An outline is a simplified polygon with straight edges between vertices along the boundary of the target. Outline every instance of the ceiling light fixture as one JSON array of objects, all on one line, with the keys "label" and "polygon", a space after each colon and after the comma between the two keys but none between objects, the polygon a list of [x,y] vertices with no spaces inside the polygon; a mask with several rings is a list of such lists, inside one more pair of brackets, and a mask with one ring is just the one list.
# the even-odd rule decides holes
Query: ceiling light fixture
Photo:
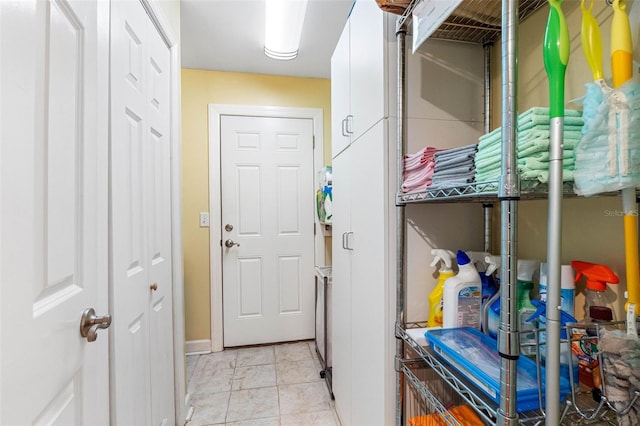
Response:
[{"label": "ceiling light fixture", "polygon": [[267,56],[279,60],[290,60],[297,57],[303,25],[307,7],[307,0],[265,0],[265,44],[264,51]]}]

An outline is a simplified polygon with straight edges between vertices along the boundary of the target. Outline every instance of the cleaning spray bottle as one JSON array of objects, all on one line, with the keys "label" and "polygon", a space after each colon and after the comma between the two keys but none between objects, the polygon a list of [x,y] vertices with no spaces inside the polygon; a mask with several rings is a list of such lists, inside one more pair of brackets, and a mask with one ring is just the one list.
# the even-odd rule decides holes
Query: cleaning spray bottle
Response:
[{"label": "cleaning spray bottle", "polygon": [[444,284],[447,279],[455,275],[455,274],[451,267],[452,265],[452,259],[455,255],[451,250],[434,249],[430,251],[434,258],[430,266],[436,266],[439,262],[440,264],[438,279],[436,286],[429,296],[429,315],[427,325],[429,327],[442,327],[443,323],[443,300]]},{"label": "cleaning spray bottle", "polygon": [[520,332],[520,337],[521,353],[527,356],[534,357],[536,353],[537,338],[534,330],[537,328],[537,322],[528,320],[536,311],[536,307],[532,304],[531,297],[531,290],[534,288],[533,277],[534,272],[538,269],[539,261],[531,259],[518,259],[517,270],[517,308],[518,328]]},{"label": "cleaning spray bottle", "polygon": [[[579,360],[572,352],[569,342],[567,332],[567,324],[576,323],[577,321],[573,316],[561,310],[560,325],[560,337],[561,341],[560,348],[560,375],[565,378],[570,383],[577,385],[577,379],[579,372]],[[532,300],[532,304],[536,307],[536,311],[526,320],[532,322],[538,321],[546,323],[546,303],[538,300]],[[540,338],[540,354],[542,359],[542,363],[545,364],[546,356],[546,346],[543,344],[547,341],[545,334],[541,333]]]},{"label": "cleaning spray bottle", "polygon": [[591,321],[601,319],[601,316],[597,314],[606,310],[611,311],[611,318],[615,318],[614,312],[606,298],[607,283],[614,284],[619,284],[619,278],[608,266],[575,260],[570,263],[576,272],[575,281],[577,284],[583,276],[586,278],[586,289],[585,294],[586,298],[585,309],[585,319]]},{"label": "cleaning spray bottle", "polygon": [[[576,272],[575,283],[579,282],[584,275],[586,279],[586,286],[585,321],[592,323],[600,323],[612,321],[614,317],[614,311],[611,307],[606,297],[607,283],[618,284],[620,280],[613,271],[605,265],[591,263],[576,260],[571,263]],[[585,334],[596,335],[595,330],[588,329],[584,330],[577,330],[573,336],[572,350],[579,358],[579,381],[590,388],[599,388],[600,383],[600,369],[597,354],[597,339],[584,339]]]},{"label": "cleaning spray bottle", "polygon": [[[483,322],[482,326],[485,333],[492,337],[497,338],[500,321],[500,292],[496,291],[483,306]],[[484,259],[488,266],[485,272],[486,275],[492,275],[496,272],[494,281],[497,289],[499,287],[500,279],[498,272],[501,264],[501,256],[489,255]]]},{"label": "cleaning spray bottle", "polygon": [[449,278],[444,282],[443,309],[444,310],[443,321],[443,328],[466,327],[480,328],[481,318],[481,301],[482,285],[479,274],[467,254],[463,250],[458,250],[456,257],[459,271],[457,275]]},{"label": "cleaning spray bottle", "polygon": [[486,252],[468,251],[467,254],[476,268],[480,276],[482,284],[482,306],[484,306],[492,296],[496,293],[498,289],[491,273],[486,274],[489,264],[485,259],[492,254]]},{"label": "cleaning spray bottle", "polygon": [[[572,316],[575,316],[575,284],[573,270],[571,265],[561,265],[561,310]],[[544,262],[540,264],[539,293],[539,300],[546,303],[547,297],[548,275],[548,264]],[[542,329],[542,324],[539,325]]]}]

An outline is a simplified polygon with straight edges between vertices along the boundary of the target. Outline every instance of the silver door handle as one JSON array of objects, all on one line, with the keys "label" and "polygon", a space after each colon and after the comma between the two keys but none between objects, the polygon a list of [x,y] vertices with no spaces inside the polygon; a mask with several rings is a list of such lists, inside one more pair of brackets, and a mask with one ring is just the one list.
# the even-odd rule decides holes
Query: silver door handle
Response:
[{"label": "silver door handle", "polygon": [[346,232],[342,234],[342,247],[343,249],[347,249],[346,241],[347,235],[347,234]]},{"label": "silver door handle", "polygon": [[226,247],[229,248],[233,247],[234,245],[239,247],[240,245],[239,243],[235,243],[233,240],[229,239],[227,239],[224,244],[225,244]]},{"label": "silver door handle", "polygon": [[110,326],[112,319],[111,315],[100,316],[96,316],[94,308],[86,308],[81,317],[80,332],[81,336],[86,338],[88,342],[94,342],[97,338],[97,331],[100,329],[106,329]]},{"label": "silver door handle", "polygon": [[346,129],[347,122],[347,118],[345,117],[342,121],[342,136],[347,137],[349,136],[347,132],[347,127]]}]

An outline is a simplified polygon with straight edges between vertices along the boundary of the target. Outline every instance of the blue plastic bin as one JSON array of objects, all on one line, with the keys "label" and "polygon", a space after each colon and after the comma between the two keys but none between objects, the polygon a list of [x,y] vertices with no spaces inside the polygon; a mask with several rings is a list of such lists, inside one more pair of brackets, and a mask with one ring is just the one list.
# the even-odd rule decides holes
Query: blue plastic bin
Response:
[{"label": "blue plastic bin", "polygon": [[[497,351],[497,340],[473,328],[461,327],[463,328],[437,329],[431,329],[425,332],[426,339],[433,351],[447,363],[473,383],[493,401],[499,405],[500,399],[500,378],[501,358]],[[520,356],[517,362],[517,381],[516,408],[517,412],[534,410],[539,408],[538,382],[536,362],[524,356]],[[568,380],[560,377],[560,399],[562,403],[571,389]],[[544,405],[544,368],[541,367],[542,382],[542,401]]]}]

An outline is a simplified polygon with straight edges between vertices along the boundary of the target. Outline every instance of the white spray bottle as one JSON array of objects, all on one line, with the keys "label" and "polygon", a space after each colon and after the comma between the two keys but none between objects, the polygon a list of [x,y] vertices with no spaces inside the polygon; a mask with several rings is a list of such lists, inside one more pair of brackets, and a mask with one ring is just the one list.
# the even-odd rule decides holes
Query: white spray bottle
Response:
[{"label": "white spray bottle", "polygon": [[443,323],[443,328],[466,327],[480,328],[481,318],[481,305],[482,285],[480,277],[475,267],[465,252],[459,249],[456,256],[459,270],[458,274],[447,279],[444,284],[443,306],[444,310]]}]

